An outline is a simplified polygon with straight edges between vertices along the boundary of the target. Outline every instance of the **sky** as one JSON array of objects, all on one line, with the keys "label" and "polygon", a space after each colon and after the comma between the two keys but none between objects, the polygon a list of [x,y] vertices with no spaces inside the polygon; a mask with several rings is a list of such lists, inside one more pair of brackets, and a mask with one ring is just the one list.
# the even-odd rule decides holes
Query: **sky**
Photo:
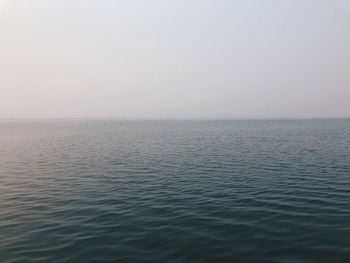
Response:
[{"label": "sky", "polygon": [[350,118],[350,1],[344,0],[134,0],[0,0],[0,118],[233,118]]}]

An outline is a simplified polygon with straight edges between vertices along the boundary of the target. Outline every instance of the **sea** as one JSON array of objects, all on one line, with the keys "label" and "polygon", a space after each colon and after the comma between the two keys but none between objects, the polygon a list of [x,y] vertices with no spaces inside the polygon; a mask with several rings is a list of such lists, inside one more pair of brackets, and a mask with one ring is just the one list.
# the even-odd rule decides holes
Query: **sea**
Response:
[{"label": "sea", "polygon": [[350,262],[350,119],[278,120],[126,120],[111,119],[105,120],[92,119],[70,120],[0,120],[0,263],[73,262],[288,262]]}]

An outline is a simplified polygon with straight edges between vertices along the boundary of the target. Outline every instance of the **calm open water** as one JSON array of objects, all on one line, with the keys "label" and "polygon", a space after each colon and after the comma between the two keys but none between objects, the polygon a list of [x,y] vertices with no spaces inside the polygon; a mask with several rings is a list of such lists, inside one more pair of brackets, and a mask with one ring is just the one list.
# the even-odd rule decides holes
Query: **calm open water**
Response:
[{"label": "calm open water", "polygon": [[0,122],[0,262],[216,262],[350,262],[350,120],[232,121],[108,121],[106,126],[104,121],[4,121]]}]

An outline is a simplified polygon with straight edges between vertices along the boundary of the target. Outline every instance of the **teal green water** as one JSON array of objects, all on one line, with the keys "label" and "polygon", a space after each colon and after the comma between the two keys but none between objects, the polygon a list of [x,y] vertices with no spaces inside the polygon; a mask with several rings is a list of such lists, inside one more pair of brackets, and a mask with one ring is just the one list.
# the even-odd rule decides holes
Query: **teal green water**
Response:
[{"label": "teal green water", "polygon": [[106,121],[28,121],[0,121],[0,262],[8,263],[13,262],[350,262],[350,120],[278,120],[272,121]]}]

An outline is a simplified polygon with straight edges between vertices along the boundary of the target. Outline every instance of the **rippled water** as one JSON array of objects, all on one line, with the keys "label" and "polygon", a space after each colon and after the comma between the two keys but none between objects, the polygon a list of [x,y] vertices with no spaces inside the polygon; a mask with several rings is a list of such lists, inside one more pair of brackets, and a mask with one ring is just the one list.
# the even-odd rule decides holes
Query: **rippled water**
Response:
[{"label": "rippled water", "polygon": [[283,121],[108,121],[106,126],[105,121],[0,121],[0,262],[350,262],[350,120],[292,120]]}]

